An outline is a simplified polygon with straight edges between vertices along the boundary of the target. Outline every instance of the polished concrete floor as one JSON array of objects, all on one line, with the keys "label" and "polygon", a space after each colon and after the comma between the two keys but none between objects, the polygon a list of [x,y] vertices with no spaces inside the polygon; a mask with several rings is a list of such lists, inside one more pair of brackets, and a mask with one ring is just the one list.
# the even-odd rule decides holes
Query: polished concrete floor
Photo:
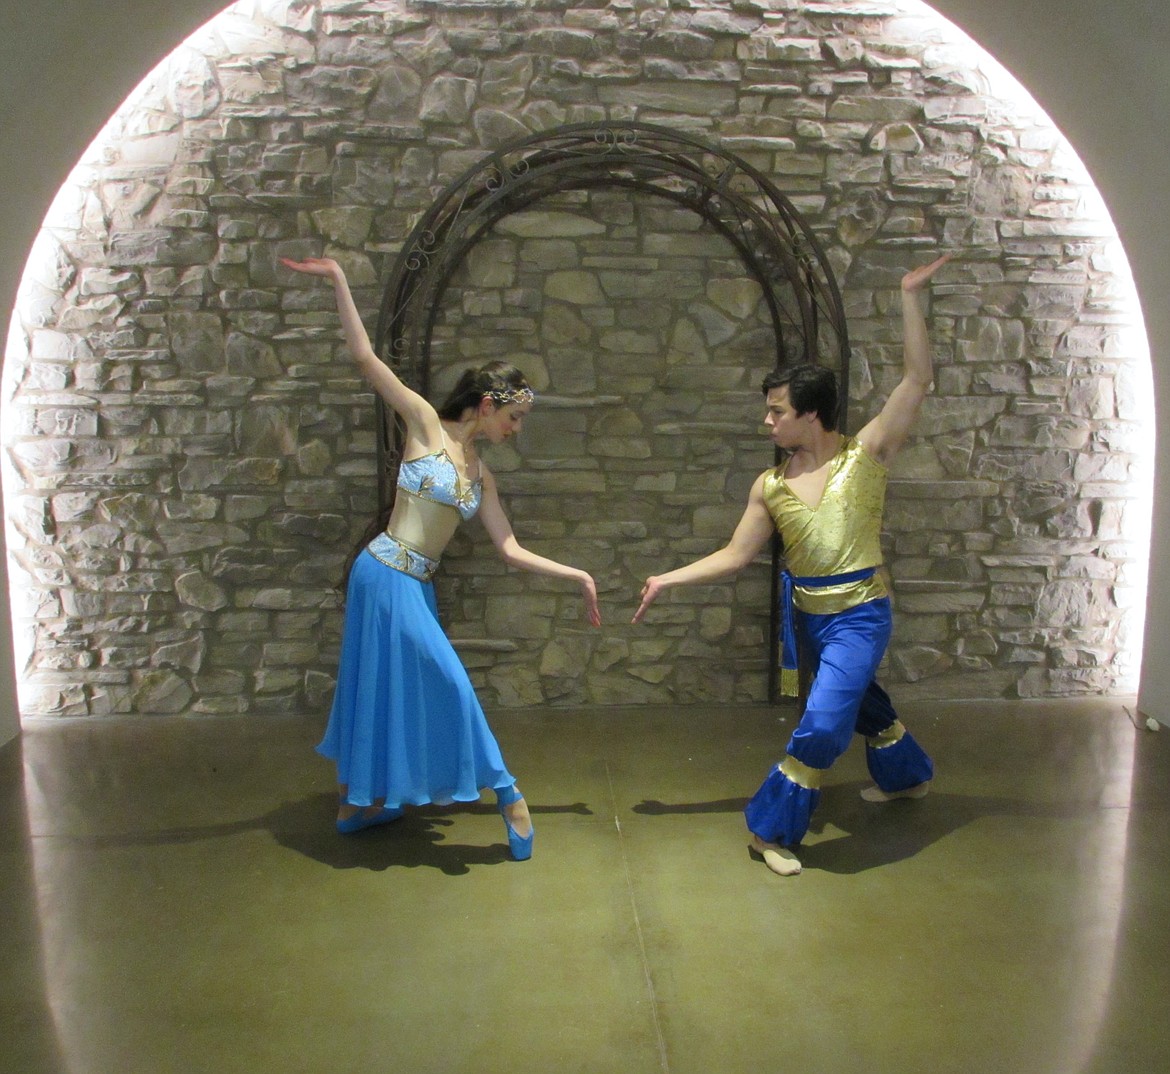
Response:
[{"label": "polished concrete floor", "polygon": [[1170,1070],[1170,733],[1137,729],[1122,701],[915,705],[902,714],[937,762],[936,787],[926,800],[874,806],[860,800],[865,761],[858,742],[832,772],[797,878],[778,878],[748,854],[740,809],[791,731],[791,709],[622,709],[495,713],[492,723],[533,807],[538,833],[532,861],[508,861],[500,821],[489,805],[423,811],[389,827],[342,838],[333,831],[332,771],[312,750],[319,722],[289,718],[33,723],[0,753],[0,904],[3,908],[0,1061],[1,1074],[357,1074],[367,1072],[510,1074],[726,1074],[801,1071],[811,1074],[1138,1073]]}]

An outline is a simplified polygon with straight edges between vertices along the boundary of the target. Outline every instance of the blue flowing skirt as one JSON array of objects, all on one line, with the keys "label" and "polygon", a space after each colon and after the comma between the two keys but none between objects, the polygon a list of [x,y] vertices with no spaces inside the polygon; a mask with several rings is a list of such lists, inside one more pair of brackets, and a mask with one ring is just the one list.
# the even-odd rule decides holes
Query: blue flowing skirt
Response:
[{"label": "blue flowing skirt", "polygon": [[347,788],[346,801],[361,806],[384,802],[386,807],[476,801],[482,788],[510,788],[514,783],[464,668],[439,623],[433,586],[384,564],[366,551],[358,556],[350,574],[337,685],[327,729],[316,751],[337,763],[338,783]]}]

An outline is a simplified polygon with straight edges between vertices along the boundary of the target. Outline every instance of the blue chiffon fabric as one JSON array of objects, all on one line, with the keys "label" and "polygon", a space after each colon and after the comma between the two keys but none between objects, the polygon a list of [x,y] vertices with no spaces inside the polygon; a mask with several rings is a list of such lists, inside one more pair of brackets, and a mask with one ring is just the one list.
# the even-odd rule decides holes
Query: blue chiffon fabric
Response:
[{"label": "blue chiffon fabric", "polygon": [[516,781],[509,772],[464,668],[439,623],[433,585],[396,570],[365,551],[357,557],[350,574],[337,685],[327,730],[316,751],[337,763],[338,783],[347,786],[347,802],[361,807],[384,802],[386,807],[477,801],[483,788],[511,788]]}]

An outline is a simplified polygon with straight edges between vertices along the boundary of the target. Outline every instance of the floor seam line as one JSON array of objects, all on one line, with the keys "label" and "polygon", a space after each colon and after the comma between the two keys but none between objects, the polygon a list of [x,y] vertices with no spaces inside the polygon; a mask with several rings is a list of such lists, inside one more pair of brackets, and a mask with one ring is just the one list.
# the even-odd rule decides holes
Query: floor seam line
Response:
[{"label": "floor seam line", "polygon": [[659,1015],[659,1006],[646,949],[645,940],[638,911],[624,838],[616,805],[616,801],[610,769],[607,761],[605,767],[610,796],[611,807],[618,836],[619,848],[633,920],[643,974],[649,998],[651,1016],[657,1042],[661,1071],[665,1074],[670,1074],[668,1053]]}]

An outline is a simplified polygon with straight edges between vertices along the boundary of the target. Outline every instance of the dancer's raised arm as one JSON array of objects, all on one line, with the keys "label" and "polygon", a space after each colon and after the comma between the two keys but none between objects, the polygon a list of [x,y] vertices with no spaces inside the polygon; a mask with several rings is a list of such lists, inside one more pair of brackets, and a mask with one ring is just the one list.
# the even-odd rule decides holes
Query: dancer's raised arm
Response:
[{"label": "dancer's raised arm", "polygon": [[887,466],[906,440],[933,380],[933,367],[926,323],[919,296],[935,273],[950,260],[951,255],[947,254],[926,265],[918,267],[905,275],[901,283],[901,294],[903,318],[903,347],[904,367],[902,379],[891,393],[879,414],[860,430],[857,437],[870,455]]},{"label": "dancer's raised arm", "polygon": [[329,280],[333,285],[337,307],[348,348],[362,376],[378,394],[406,423],[408,440],[415,438],[425,451],[438,445],[439,434],[439,420],[434,407],[423,397],[403,383],[389,367],[377,357],[353,299],[344,271],[336,261],[328,258],[307,258],[300,262],[281,257],[281,263],[292,271]]}]

